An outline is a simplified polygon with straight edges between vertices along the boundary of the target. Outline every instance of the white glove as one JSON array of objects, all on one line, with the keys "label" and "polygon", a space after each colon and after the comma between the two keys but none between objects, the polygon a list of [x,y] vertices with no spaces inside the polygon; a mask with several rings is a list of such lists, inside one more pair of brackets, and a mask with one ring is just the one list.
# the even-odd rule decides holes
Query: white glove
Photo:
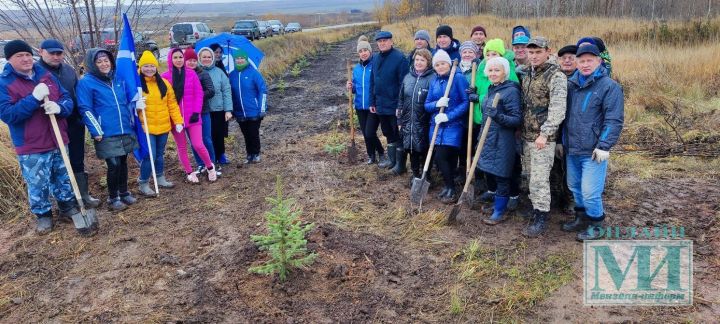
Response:
[{"label": "white glove", "polygon": [[56,102],[52,101],[48,101],[41,105],[44,109],[46,114],[50,115],[53,114],[58,114],[62,111],[60,107]]},{"label": "white glove", "polygon": [[44,83],[39,83],[34,89],[32,93],[32,95],[36,100],[40,101],[44,100],[45,97],[49,96],[50,92],[48,86]]},{"label": "white glove", "polygon": [[136,109],[141,110],[145,109],[146,107],[146,97],[142,96],[141,96],[136,103]]},{"label": "white glove", "polygon": [[440,124],[448,121],[449,120],[446,114],[444,113],[440,113],[436,115],[434,119],[436,124]]},{"label": "white glove", "polygon": [[177,133],[181,133],[183,130],[183,125],[181,124],[177,124],[176,126],[175,124],[175,129]]},{"label": "white glove", "polygon": [[441,107],[448,107],[449,102],[449,98],[447,97],[441,97],[436,103],[436,107],[440,108]]},{"label": "white glove", "polygon": [[602,150],[595,148],[592,154],[592,160],[596,161],[597,163],[601,163],[609,159],[609,155],[610,153],[611,152]]}]

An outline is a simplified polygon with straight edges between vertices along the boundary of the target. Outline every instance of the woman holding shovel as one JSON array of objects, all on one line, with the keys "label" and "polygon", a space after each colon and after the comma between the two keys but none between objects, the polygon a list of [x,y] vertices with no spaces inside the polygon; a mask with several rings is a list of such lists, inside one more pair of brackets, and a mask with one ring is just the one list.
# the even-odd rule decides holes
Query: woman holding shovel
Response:
[{"label": "woman holding shovel", "polygon": [[437,197],[444,203],[449,204],[456,202],[457,197],[454,180],[458,163],[458,156],[464,132],[464,117],[468,109],[468,97],[465,90],[469,85],[463,75],[458,70],[453,78],[448,97],[444,97],[444,92],[449,80],[452,63],[448,54],[443,49],[438,49],[432,59],[434,69],[438,77],[431,82],[425,104],[425,111],[432,114],[431,124],[428,135],[431,139],[434,127],[439,127],[435,145],[434,161],[440,170],[444,181],[444,188]]},{"label": "woman holding shovel", "polygon": [[[484,68],[484,73],[491,83],[486,96],[482,103],[483,118],[482,122],[483,128],[488,117],[492,119],[477,168],[486,173],[486,176],[493,178],[497,184],[497,188],[494,200],[494,207],[492,215],[483,222],[489,225],[495,225],[505,220],[505,213],[509,199],[511,180],[515,157],[515,128],[522,124],[521,92],[517,83],[509,80],[510,68],[510,62],[503,57],[496,57],[487,61]],[[496,94],[501,97],[496,108],[491,107]]]},{"label": "woman holding shovel", "polygon": [[[174,123],[177,132],[182,131],[183,120],[172,88],[169,82],[163,79],[158,72],[158,62],[151,52],[145,50],[138,63],[143,96],[146,102],[146,115],[139,114],[145,131],[149,133],[150,142],[149,149],[153,156],[153,160],[157,177],[157,186],[164,188],[171,188],[175,185],[165,179],[164,172],[164,157],[166,141]],[[138,181],[140,193],[146,196],[154,196],[155,192],[149,187],[149,180],[152,172],[150,156],[146,156],[140,163],[140,175]]]},{"label": "woman holding shovel", "polygon": [[[133,128],[133,119],[132,104],[126,100],[126,86],[124,81],[115,75],[115,59],[109,51],[102,49],[95,48],[88,50],[85,60],[86,74],[78,83],[76,91],[78,100],[78,106],[85,123],[95,141],[96,156],[106,161],[107,167],[108,208],[112,210],[123,210],[137,201],[128,190],[128,178],[127,155],[139,146]],[[136,104],[137,109],[145,109],[145,99],[141,98]]]}]

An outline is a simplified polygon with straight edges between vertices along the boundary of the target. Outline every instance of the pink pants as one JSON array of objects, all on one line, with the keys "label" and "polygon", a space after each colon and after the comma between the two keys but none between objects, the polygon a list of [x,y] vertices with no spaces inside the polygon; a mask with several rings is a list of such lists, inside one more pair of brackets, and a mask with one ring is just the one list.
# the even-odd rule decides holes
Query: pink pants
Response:
[{"label": "pink pants", "polygon": [[187,174],[191,173],[193,170],[190,164],[187,153],[187,146],[185,134],[186,132],[188,134],[193,148],[198,154],[206,166],[212,166],[213,164],[209,156],[209,154],[203,142],[202,133],[202,127],[198,124],[184,129],[182,133],[177,133],[173,128],[171,132],[177,145],[177,152],[179,160]]}]

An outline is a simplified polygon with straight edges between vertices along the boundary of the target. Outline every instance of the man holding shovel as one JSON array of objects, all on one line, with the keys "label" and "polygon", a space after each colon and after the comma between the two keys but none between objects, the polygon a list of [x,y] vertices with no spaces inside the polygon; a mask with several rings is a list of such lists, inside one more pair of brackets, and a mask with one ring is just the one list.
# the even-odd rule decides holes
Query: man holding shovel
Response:
[{"label": "man holding shovel", "polygon": [[[69,175],[54,137],[49,115],[56,115],[63,141],[62,145],[67,145],[68,141],[66,118],[72,113],[73,102],[69,94],[53,75],[33,60],[31,47],[23,40],[13,40],[5,45],[4,52],[9,64],[0,75],[0,118],[8,125],[13,144],[17,154],[23,177],[28,187],[28,195],[31,212],[37,216],[37,234],[46,234],[53,229],[52,206],[49,196],[51,192],[58,204],[61,219],[70,220],[80,214],[78,203],[71,188]],[[77,229],[81,235],[92,234],[90,228]]]}]

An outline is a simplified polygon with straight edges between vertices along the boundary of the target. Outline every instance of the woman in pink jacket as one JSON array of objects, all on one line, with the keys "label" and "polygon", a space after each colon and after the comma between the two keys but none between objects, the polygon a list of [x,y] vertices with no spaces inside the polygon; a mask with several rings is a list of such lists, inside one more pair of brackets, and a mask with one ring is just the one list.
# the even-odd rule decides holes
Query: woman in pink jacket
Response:
[{"label": "woman in pink jacket", "polygon": [[192,183],[198,183],[197,171],[193,171],[188,158],[186,138],[184,133],[187,133],[192,146],[198,154],[208,169],[208,179],[212,182],[217,180],[217,173],[206,148],[203,142],[202,133],[202,124],[201,113],[203,102],[203,92],[201,84],[197,75],[193,70],[185,67],[182,49],[176,48],[171,50],[168,56],[168,64],[169,70],[162,74],[163,78],[169,81],[172,86],[182,114],[185,125],[181,132],[177,132],[174,126],[172,129],[172,134],[176,143],[178,157],[187,175],[187,180]]}]

